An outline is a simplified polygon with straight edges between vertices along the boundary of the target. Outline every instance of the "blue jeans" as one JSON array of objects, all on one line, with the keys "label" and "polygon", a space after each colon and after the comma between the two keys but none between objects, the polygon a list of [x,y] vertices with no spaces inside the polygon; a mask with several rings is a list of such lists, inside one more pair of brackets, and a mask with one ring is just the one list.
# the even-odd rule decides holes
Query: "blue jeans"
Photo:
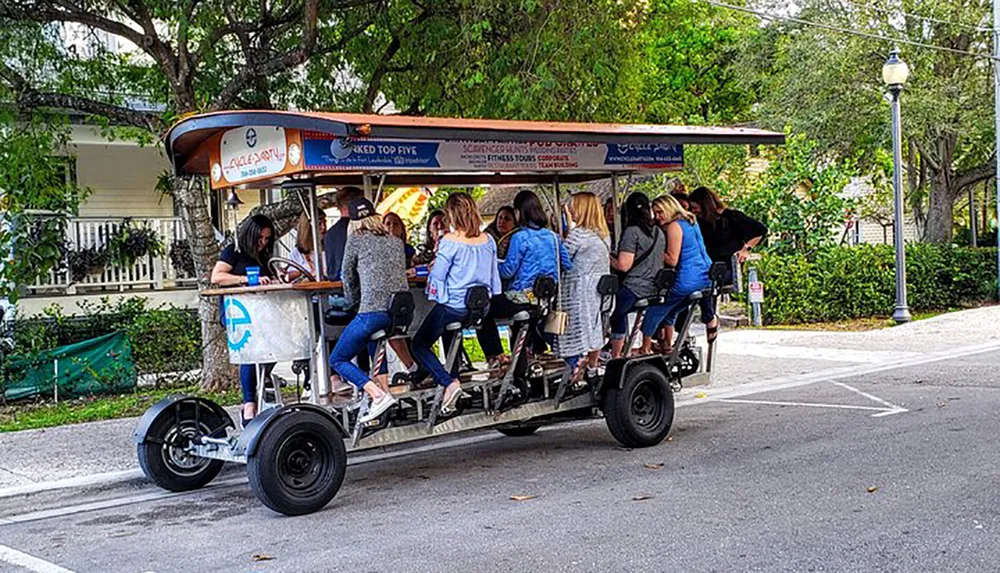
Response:
[{"label": "blue jeans", "polygon": [[[653,336],[661,326],[674,326],[680,313],[689,307],[688,297],[695,291],[689,292],[670,292],[664,304],[655,306],[647,310],[642,326],[642,331],[645,336]],[[714,305],[714,298],[709,296],[699,299],[702,322],[706,324],[712,321],[715,312]]]},{"label": "blue jeans", "polygon": [[422,367],[430,372],[436,383],[442,386],[448,386],[457,376],[459,361],[456,360],[451,373],[447,371],[433,351],[432,346],[442,335],[445,352],[449,349],[456,333],[446,331],[445,326],[450,323],[464,321],[468,313],[464,310],[460,310],[437,303],[424,320],[412,340],[412,354]]},{"label": "blue jeans", "polygon": [[616,295],[615,306],[609,320],[611,332],[611,339],[615,340],[624,338],[628,330],[628,325],[627,318],[639,298],[631,290],[626,287],[621,287]]},{"label": "blue jeans", "polygon": [[360,389],[370,381],[370,376],[350,361],[365,351],[372,333],[389,327],[391,321],[388,312],[372,312],[359,314],[347,325],[337,342],[330,356],[330,365],[338,374]]},{"label": "blue jeans", "polygon": [[[252,402],[256,402],[257,373],[257,366],[253,364],[241,364],[239,370],[241,387],[244,403]],[[264,370],[265,375],[269,375],[276,363],[261,364]]]}]

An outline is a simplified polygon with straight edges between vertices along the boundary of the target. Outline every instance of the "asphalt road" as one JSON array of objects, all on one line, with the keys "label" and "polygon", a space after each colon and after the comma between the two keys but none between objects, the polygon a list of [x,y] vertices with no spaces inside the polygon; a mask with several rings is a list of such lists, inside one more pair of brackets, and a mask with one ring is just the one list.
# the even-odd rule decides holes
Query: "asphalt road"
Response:
[{"label": "asphalt road", "polygon": [[[64,569],[33,569],[52,572],[299,571],[474,571],[996,571],[1000,562],[1000,483],[995,466],[1000,458],[1000,352],[996,351],[737,397],[730,401],[693,398],[678,409],[672,439],[650,450],[619,449],[601,421],[549,428],[529,438],[482,437],[479,442],[353,466],[338,497],[323,512],[299,518],[280,517],[261,506],[242,482],[239,467],[222,476],[223,486],[171,497],[147,486],[129,485],[89,493],[87,499],[50,497],[1,500],[10,515],[18,503],[70,514],[4,525],[0,509],[0,571],[32,571],[3,560],[3,548]],[[87,511],[86,502],[121,500],[122,506]],[[514,502],[510,496],[535,496]]]}]

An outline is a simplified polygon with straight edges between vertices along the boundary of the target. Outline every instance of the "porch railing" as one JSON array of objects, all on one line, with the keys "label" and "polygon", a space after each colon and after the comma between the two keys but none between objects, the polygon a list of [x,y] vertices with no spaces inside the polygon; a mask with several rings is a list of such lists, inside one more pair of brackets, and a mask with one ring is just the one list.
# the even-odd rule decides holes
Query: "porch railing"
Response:
[{"label": "porch railing", "polygon": [[[180,217],[168,217],[132,218],[134,224],[154,229],[160,236],[166,248],[164,255],[148,255],[136,261],[133,265],[125,267],[110,262],[99,275],[89,275],[75,283],[67,270],[52,271],[29,287],[29,294],[40,295],[63,294],[76,294],[80,292],[109,291],[122,291],[140,289],[151,289],[156,290],[194,287],[196,279],[186,277],[181,269],[174,268],[169,255],[172,242],[187,238]],[[67,231],[67,245],[73,249],[104,246],[118,224],[124,222],[122,218],[88,218],[71,219]]]}]

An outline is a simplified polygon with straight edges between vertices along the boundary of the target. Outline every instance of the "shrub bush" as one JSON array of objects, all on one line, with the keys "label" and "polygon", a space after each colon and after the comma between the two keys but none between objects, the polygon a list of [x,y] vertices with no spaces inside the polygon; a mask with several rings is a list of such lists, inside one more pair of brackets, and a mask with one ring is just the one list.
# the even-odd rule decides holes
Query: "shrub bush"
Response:
[{"label": "shrub bush", "polygon": [[[769,324],[786,324],[832,321],[857,318],[891,316],[895,304],[894,251],[891,245],[861,245],[854,247],[833,247],[822,249],[810,258],[803,255],[766,255],[754,264],[767,290],[762,319]],[[907,285],[908,303],[914,310],[939,310],[976,305],[996,299],[997,249],[971,248],[915,243],[907,245]]]},{"label": "shrub bush", "polygon": [[78,342],[120,330],[127,333],[132,346],[136,369],[140,375],[181,373],[201,368],[201,330],[196,311],[165,305],[151,309],[145,297],[133,297],[111,302],[105,298],[96,304],[81,304],[83,315],[67,316],[58,304],[47,308],[40,315],[15,322],[14,331],[15,354],[25,355]]}]

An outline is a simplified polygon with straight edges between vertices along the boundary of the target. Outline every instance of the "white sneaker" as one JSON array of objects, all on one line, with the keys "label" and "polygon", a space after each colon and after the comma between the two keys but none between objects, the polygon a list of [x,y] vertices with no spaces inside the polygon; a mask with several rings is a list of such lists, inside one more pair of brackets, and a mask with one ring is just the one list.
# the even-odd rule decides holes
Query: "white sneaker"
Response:
[{"label": "white sneaker", "polygon": [[363,424],[375,419],[391,407],[397,403],[396,399],[388,393],[384,393],[380,399],[372,401],[367,412],[359,418],[358,423]]}]

